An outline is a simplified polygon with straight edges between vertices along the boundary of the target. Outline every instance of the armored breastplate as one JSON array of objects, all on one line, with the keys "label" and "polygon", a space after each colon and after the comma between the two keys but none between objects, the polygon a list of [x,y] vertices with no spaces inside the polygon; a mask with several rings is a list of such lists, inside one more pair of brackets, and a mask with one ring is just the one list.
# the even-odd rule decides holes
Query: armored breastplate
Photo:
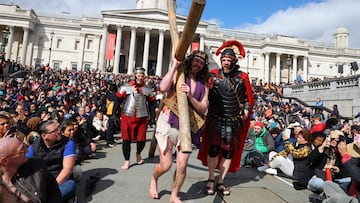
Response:
[{"label": "armored breastplate", "polygon": [[210,116],[213,116],[221,118],[230,118],[239,117],[240,113],[244,110],[245,96],[245,87],[244,82],[239,76],[239,71],[233,74],[228,76],[220,75],[223,77],[219,77],[215,75],[210,75],[210,77],[213,77],[213,87],[210,91],[209,96],[209,110]]},{"label": "armored breastplate", "polygon": [[219,75],[213,74],[209,76],[213,78],[213,87],[209,93],[209,108],[208,119],[214,121],[217,126],[217,130],[223,140],[230,142],[234,136],[238,135],[239,130],[243,127],[243,122],[241,118],[241,114],[244,109],[245,97],[245,88],[244,81],[240,77],[240,72],[236,71],[228,75],[224,75],[220,69]]},{"label": "armored breastplate", "polygon": [[150,88],[146,87],[142,87],[141,89],[142,89],[141,93],[138,92],[135,87],[131,86],[125,86],[120,89],[120,93],[126,92],[126,97],[125,102],[123,106],[122,112],[126,115],[132,117],[133,117],[136,112],[136,118],[148,117],[149,113],[148,114],[147,96],[152,96],[152,92]]}]

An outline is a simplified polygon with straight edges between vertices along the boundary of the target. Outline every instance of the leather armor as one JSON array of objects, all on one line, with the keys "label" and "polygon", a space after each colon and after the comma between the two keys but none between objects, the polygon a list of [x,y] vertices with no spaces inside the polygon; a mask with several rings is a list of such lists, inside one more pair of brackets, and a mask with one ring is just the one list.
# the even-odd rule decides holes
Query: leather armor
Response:
[{"label": "leather armor", "polygon": [[219,70],[220,75],[210,74],[213,80],[213,86],[210,91],[209,98],[209,111],[208,118],[216,122],[218,126],[218,131],[223,139],[230,141],[236,131],[237,133],[239,129],[242,126],[243,122],[240,116],[243,114],[244,109],[246,88],[245,89],[244,81],[238,76],[242,73],[236,70],[230,74],[226,76],[222,73],[222,70]]}]

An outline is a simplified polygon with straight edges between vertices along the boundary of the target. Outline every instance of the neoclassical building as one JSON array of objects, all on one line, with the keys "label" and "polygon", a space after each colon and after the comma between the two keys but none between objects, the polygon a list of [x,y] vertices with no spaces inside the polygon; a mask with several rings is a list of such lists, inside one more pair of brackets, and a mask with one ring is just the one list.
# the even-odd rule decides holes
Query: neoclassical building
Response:
[{"label": "neoclassical building", "polygon": [[[172,48],[168,22],[167,5],[165,0],[137,0],[137,8],[126,10],[111,10],[101,11],[101,18],[90,17],[74,18],[55,15],[51,16],[45,16],[37,15],[33,9],[24,9],[16,5],[0,4],[0,31],[9,33],[6,41],[3,35],[0,36],[0,44],[5,53],[5,59],[15,60],[22,64],[35,67],[49,63],[52,68],[64,68],[82,70],[96,69],[104,71],[107,67],[112,66],[113,73],[125,73],[132,74],[135,67],[141,66],[146,69],[148,75],[164,75],[168,69],[171,58]],[[334,31],[334,44],[328,44],[282,35],[264,35],[231,29],[223,29],[216,25],[202,20],[198,26],[192,42],[188,50],[189,54],[194,48],[206,51],[210,57],[210,69],[219,66],[219,57],[215,55],[216,49],[226,40],[235,39],[243,43],[248,55],[239,62],[243,71],[247,71],[253,79],[261,79],[265,82],[284,83],[294,81],[299,74],[306,81],[313,77],[317,78],[347,76],[354,74],[351,68],[351,64],[356,65],[360,58],[360,50],[349,48],[349,33],[343,26]],[[177,23],[180,34],[184,27],[187,16],[177,15]]]}]

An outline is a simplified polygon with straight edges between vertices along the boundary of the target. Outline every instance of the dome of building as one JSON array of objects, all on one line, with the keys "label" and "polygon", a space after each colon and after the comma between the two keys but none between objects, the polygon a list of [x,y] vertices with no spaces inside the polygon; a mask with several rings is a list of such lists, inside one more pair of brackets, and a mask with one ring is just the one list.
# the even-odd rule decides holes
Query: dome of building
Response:
[{"label": "dome of building", "polygon": [[348,31],[345,27],[341,26],[338,28],[337,27],[335,34],[348,34]]},{"label": "dome of building", "polygon": [[167,0],[137,0],[137,9],[158,9],[167,10]]}]

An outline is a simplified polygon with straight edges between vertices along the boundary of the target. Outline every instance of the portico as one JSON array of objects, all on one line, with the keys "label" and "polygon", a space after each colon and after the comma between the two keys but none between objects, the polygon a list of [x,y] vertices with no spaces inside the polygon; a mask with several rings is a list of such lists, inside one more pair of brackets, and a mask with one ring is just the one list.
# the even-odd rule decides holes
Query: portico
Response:
[{"label": "portico", "polygon": [[[103,12],[104,19],[103,34],[103,38],[100,51],[101,55],[100,62],[100,67],[113,66],[113,73],[123,73],[132,74],[135,67],[141,66],[146,69],[146,74],[153,75],[162,75],[167,72],[168,65],[171,59],[171,55],[172,51],[170,34],[168,24],[167,13],[162,11],[158,11],[157,16],[159,22],[147,22],[147,19],[141,18],[129,20],[116,18],[121,13],[110,12],[112,13]],[[205,50],[205,24],[202,23],[194,37],[193,42],[188,51],[190,52],[194,49]],[[106,58],[106,52],[110,51],[108,45],[109,45],[108,40],[109,35],[113,37],[116,35],[114,55],[111,59]],[[184,25],[186,18],[179,16],[179,30],[181,31]],[[131,16],[132,11],[126,12],[126,16]],[[147,15],[145,10],[142,14]]]}]

